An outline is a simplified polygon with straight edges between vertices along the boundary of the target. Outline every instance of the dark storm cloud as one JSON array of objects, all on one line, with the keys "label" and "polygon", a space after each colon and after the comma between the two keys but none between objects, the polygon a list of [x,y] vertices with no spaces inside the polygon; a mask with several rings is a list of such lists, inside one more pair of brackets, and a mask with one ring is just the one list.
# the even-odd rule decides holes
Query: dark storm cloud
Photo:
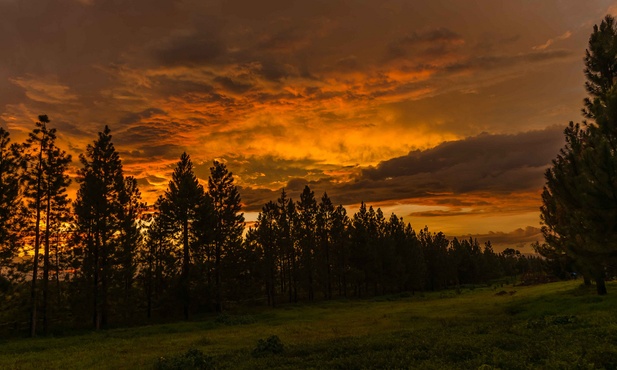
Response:
[{"label": "dark storm cloud", "polygon": [[[544,181],[543,173],[564,143],[562,127],[551,127],[544,130],[526,132],[513,135],[496,135],[484,134],[457,141],[446,142],[434,148],[422,151],[414,151],[405,156],[395,158],[382,162],[378,166],[365,169],[353,182],[338,185],[327,178],[311,181],[296,179],[294,185],[307,183],[317,194],[326,191],[337,203],[354,204],[364,201],[368,203],[413,198],[434,198],[436,193],[448,193],[459,195],[477,192],[489,192],[497,194],[505,194],[522,191],[535,191],[540,189]],[[479,206],[489,204],[474,201],[468,205]],[[451,201],[443,198],[441,204],[453,205]],[[467,206],[458,199],[454,205],[458,206]],[[433,214],[430,216],[442,216],[442,214]]]},{"label": "dark storm cloud", "polygon": [[412,151],[408,155],[381,162],[377,167],[365,169],[362,173],[362,179],[373,181],[397,181],[403,178],[412,184],[416,179],[419,185],[428,183],[438,191],[448,191],[465,192],[490,189],[508,191],[532,189],[542,183],[542,173],[564,142],[562,128],[552,127],[541,131],[533,131],[512,135],[498,135],[484,134],[458,141],[446,142],[426,151]]}]

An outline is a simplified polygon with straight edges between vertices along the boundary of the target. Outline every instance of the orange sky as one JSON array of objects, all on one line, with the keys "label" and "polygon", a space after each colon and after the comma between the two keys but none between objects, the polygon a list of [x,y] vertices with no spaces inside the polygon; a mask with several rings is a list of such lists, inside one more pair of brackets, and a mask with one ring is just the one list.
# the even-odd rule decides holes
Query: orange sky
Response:
[{"label": "orange sky", "polygon": [[190,153],[201,179],[206,180],[212,159],[225,160],[241,188],[248,220],[284,186],[295,196],[308,183],[320,197],[325,190],[335,201],[355,210],[360,200],[381,207],[387,215],[393,211],[419,229],[425,225],[452,235],[487,235],[513,245],[538,239],[540,193],[543,183],[543,172],[562,144],[562,129],[570,120],[581,121],[580,110],[585,95],[582,57],[593,25],[617,8],[614,1],[402,1],[319,0],[297,2],[286,0],[251,1],[151,0],[111,1],[93,0],[0,0],[0,125],[10,130],[15,142],[26,136],[38,114],[47,114],[59,132],[61,146],[77,157],[105,124],[109,125],[128,173],[137,177],[145,199],[151,201],[166,188],[173,166],[183,151]]}]

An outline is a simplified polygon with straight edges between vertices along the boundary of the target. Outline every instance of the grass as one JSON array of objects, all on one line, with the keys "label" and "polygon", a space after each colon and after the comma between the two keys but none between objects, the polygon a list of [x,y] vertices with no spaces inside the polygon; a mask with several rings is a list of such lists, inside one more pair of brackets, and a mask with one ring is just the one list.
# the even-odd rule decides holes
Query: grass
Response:
[{"label": "grass", "polygon": [[[527,287],[505,287],[443,292],[412,296],[392,296],[369,300],[335,301],[301,305],[289,305],[274,309],[257,308],[220,317],[209,317],[199,321],[111,330],[66,337],[23,339],[0,342],[0,369],[82,369],[86,368],[115,369],[156,368],[160,357],[173,358],[195,348],[212,357],[217,369],[276,369],[291,368],[314,369],[415,368],[422,369],[572,369],[617,368],[617,283],[608,283],[609,295],[602,297],[595,296],[595,290],[580,287],[580,280]],[[285,350],[281,353],[260,352],[260,356],[253,356],[260,338],[263,344],[272,336],[279,337]],[[496,295],[503,288],[508,294]]]}]

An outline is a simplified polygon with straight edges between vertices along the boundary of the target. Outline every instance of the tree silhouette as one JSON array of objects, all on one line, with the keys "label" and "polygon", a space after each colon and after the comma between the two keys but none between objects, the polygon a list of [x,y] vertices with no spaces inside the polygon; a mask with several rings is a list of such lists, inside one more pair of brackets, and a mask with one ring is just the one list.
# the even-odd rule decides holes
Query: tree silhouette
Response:
[{"label": "tree silhouette", "polygon": [[281,255],[282,255],[281,268],[282,275],[281,280],[282,284],[281,288],[281,292],[287,291],[289,302],[297,302],[298,298],[297,288],[298,280],[297,255],[294,229],[297,221],[297,214],[295,204],[292,199],[287,197],[287,193],[282,188],[280,197],[277,200],[278,215],[276,220],[278,227],[277,238]]},{"label": "tree silhouette", "polygon": [[[42,114],[24,145],[24,172],[25,194],[29,201],[28,206],[34,213],[33,223],[34,235],[34,252],[31,289],[31,312],[30,333],[32,337],[36,336],[37,317],[37,287],[40,249],[42,242],[44,247],[43,262],[43,293],[42,306],[43,332],[47,334],[48,322],[47,311],[48,307],[50,260],[50,239],[53,227],[57,225],[60,217],[68,211],[68,201],[66,191],[70,181],[66,172],[72,157],[55,145],[56,135],[56,129],[48,129],[49,118]],[[43,235],[40,234],[43,227]]]},{"label": "tree silhouette", "polygon": [[327,193],[324,193],[318,206],[316,218],[316,232],[318,240],[318,248],[316,252],[317,258],[319,263],[318,268],[318,276],[321,282],[323,292],[326,299],[332,299],[332,247],[333,241],[332,236],[335,208]]},{"label": "tree silhouette", "polygon": [[585,62],[586,88],[590,95],[585,101],[584,115],[596,122],[585,122],[583,126],[571,123],[565,130],[566,144],[545,174],[546,182],[543,193],[543,204],[541,211],[543,230],[547,243],[556,250],[561,250],[573,258],[584,273],[592,276],[596,281],[598,294],[606,294],[604,275],[607,262],[617,257],[617,250],[614,246],[617,241],[617,232],[613,231],[617,220],[617,93],[615,89],[615,78],[617,71],[617,28],[613,17],[607,15],[598,28],[596,25],[589,41],[589,48],[586,52]]},{"label": "tree silhouette", "polygon": [[585,64],[585,68],[584,72],[587,79],[585,83],[585,87],[590,96],[584,99],[584,103],[583,114],[589,118],[595,118],[595,111],[602,108],[604,99],[611,90],[615,82],[617,75],[617,27],[614,17],[607,15],[603,20],[600,25],[594,25],[592,34],[590,36],[589,41],[584,60]]},{"label": "tree silhouette", "polygon": [[276,306],[276,285],[277,287],[276,275],[279,256],[277,252],[279,249],[277,235],[280,227],[277,223],[279,209],[275,203],[271,201],[265,204],[258,217],[254,231],[255,238],[263,253],[263,274],[265,278],[267,305]]},{"label": "tree silhouette", "polygon": [[317,238],[316,229],[317,204],[314,196],[314,192],[306,185],[300,196],[300,199],[297,203],[297,227],[296,225],[297,238],[300,248],[300,260],[302,275],[302,280],[304,280],[304,287],[308,296],[309,301],[314,300],[315,294],[315,273],[314,269],[315,263],[315,250]]},{"label": "tree silhouette", "polygon": [[170,182],[160,205],[160,211],[165,223],[173,229],[172,236],[181,247],[181,271],[179,285],[185,320],[189,318],[190,296],[191,244],[196,241],[196,223],[200,218],[203,205],[207,200],[202,186],[198,181],[194,173],[193,164],[188,154],[183,153],[175,168]]},{"label": "tree silhouette", "polygon": [[[226,267],[230,272],[233,271],[233,265],[237,260],[234,261],[234,255],[237,256],[242,246],[242,236],[244,225],[244,216],[241,212],[241,199],[237,188],[234,183],[233,174],[228,171],[224,163],[214,161],[213,165],[210,169],[210,176],[208,180],[208,194],[212,200],[213,214],[213,240],[215,263],[215,310],[220,313],[223,309],[223,271]],[[225,257],[227,257],[226,266],[223,266]]]},{"label": "tree silhouette", "polygon": [[115,269],[117,265],[115,258],[120,247],[120,240],[123,233],[123,220],[127,190],[121,160],[112,142],[112,136],[109,127],[105,126],[104,130],[98,134],[98,139],[87,146],[86,153],[79,156],[83,167],[78,172],[77,180],[80,185],[76,200],[73,205],[75,214],[74,242],[83,256],[81,262],[81,276],[85,283],[90,285],[91,289],[86,290],[92,303],[91,310],[93,327],[97,330],[107,325],[110,311],[110,288],[113,283]]},{"label": "tree silhouette", "polygon": [[12,264],[16,251],[18,240],[19,221],[21,196],[20,181],[21,172],[20,165],[21,157],[17,145],[11,145],[9,132],[0,127],[0,274]]}]

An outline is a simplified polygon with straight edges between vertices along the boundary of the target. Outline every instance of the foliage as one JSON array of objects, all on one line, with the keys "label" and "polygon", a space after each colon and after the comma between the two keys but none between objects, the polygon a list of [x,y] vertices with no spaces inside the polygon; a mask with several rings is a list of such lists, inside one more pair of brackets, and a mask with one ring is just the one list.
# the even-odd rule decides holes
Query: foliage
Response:
[{"label": "foliage", "polygon": [[564,132],[566,143],[545,174],[546,182],[542,195],[543,203],[541,214],[543,225],[542,231],[549,246],[539,249],[546,257],[559,258],[561,253],[569,256],[585,276],[595,278],[598,294],[606,294],[605,281],[606,269],[617,258],[617,232],[613,229],[617,218],[617,93],[615,86],[615,73],[617,65],[617,26],[613,17],[608,14],[599,26],[594,26],[585,59],[586,88],[590,95],[585,101],[584,115],[594,121],[581,124],[570,123]]},{"label": "foliage", "polygon": [[[211,207],[209,198],[205,195],[204,190],[194,173],[192,161],[187,153],[183,153],[175,168],[165,194],[157,204],[159,212],[155,225],[161,226],[165,225],[168,229],[163,232],[172,244],[172,248],[178,252],[181,269],[178,275],[178,297],[183,307],[184,318],[188,320],[190,311],[192,278],[191,273],[192,260],[194,265],[204,262],[206,253],[200,239],[203,232],[196,227],[210,217]],[[156,240],[151,240],[151,243],[156,243]]]},{"label": "foliage", "polygon": [[156,368],[160,370],[211,370],[215,369],[213,358],[204,354],[203,352],[197,349],[189,349],[186,353],[168,358],[162,357],[159,360]]},{"label": "foliage", "polygon": [[272,354],[280,354],[284,352],[284,346],[281,341],[279,337],[275,335],[269,337],[265,340],[263,339],[259,339],[257,345],[251,353],[253,357],[261,357],[266,356]]}]

